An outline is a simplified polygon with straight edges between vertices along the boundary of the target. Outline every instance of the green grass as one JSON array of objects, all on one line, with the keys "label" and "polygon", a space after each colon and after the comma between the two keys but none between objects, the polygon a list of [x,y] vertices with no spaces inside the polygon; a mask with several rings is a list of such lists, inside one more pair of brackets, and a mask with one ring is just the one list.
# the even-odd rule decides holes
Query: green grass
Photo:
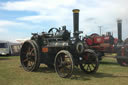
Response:
[{"label": "green grass", "polygon": [[43,65],[41,65],[41,66],[37,72],[28,72],[24,71],[22,67],[20,67],[20,63],[19,56],[15,56],[9,57],[3,56],[5,57],[0,57],[0,85],[127,85],[128,83],[128,67],[122,67],[117,64],[116,59],[112,58],[104,58],[100,65],[98,70],[96,74],[86,74],[79,69],[77,68],[75,68],[73,75],[71,78],[61,78],[53,71],[55,70],[48,69],[47,66]]}]

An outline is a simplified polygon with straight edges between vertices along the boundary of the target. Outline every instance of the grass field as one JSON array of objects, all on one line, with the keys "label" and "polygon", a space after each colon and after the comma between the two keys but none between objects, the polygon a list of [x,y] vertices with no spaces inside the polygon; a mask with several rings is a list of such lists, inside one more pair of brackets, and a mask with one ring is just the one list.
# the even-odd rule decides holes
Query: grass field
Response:
[{"label": "grass field", "polygon": [[41,66],[37,72],[28,72],[24,71],[22,67],[20,67],[20,65],[19,56],[6,57],[4,56],[5,57],[0,57],[0,85],[128,85],[128,67],[122,67],[117,64],[115,59],[113,58],[104,58],[100,65],[98,70],[96,74],[90,74],[92,75],[86,74],[79,69],[77,68],[75,68],[73,75],[71,78],[61,78],[52,70],[48,68],[44,65],[41,65]]}]

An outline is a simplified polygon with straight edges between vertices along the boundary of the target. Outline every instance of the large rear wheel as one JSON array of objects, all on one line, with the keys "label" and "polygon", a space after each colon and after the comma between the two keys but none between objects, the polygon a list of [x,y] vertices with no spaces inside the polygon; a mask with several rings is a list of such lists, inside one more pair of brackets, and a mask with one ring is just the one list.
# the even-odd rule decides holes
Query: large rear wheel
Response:
[{"label": "large rear wheel", "polygon": [[22,46],[20,56],[21,65],[23,66],[24,70],[32,72],[32,71],[36,71],[39,67],[40,63],[40,57],[39,48],[35,41],[31,40],[29,40],[25,42],[24,43]]},{"label": "large rear wheel", "polygon": [[81,64],[80,65],[81,70],[88,74],[92,73],[96,73],[96,71],[97,71],[99,66],[99,62],[97,57],[95,53],[91,52],[87,52],[87,54],[86,52],[84,56],[85,62]]},{"label": "large rear wheel", "polygon": [[58,74],[59,76],[64,78],[69,77],[72,75],[73,69],[74,64],[73,61],[71,53],[65,50],[62,50],[58,52],[55,58],[55,60],[54,64],[55,70]]}]

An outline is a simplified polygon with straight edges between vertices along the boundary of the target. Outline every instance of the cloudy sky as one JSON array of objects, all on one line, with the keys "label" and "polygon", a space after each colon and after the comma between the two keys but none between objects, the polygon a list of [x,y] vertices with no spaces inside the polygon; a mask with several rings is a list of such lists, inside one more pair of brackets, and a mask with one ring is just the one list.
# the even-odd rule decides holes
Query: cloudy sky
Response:
[{"label": "cloudy sky", "polygon": [[116,23],[117,19],[122,19],[123,21],[123,38],[124,40],[127,36],[128,38],[128,4],[127,6],[128,0],[0,0],[0,40],[6,40],[15,41],[16,39],[20,39],[29,38],[31,35],[31,33],[36,32],[48,31],[51,27],[60,27],[64,25],[66,25],[68,30],[72,32],[73,30],[72,13],[72,9],[80,9],[80,30],[85,32],[83,33],[88,35],[92,33],[99,33],[99,29],[98,26],[102,26],[102,33],[108,32],[109,31],[113,32],[115,37],[117,37],[117,25]]}]

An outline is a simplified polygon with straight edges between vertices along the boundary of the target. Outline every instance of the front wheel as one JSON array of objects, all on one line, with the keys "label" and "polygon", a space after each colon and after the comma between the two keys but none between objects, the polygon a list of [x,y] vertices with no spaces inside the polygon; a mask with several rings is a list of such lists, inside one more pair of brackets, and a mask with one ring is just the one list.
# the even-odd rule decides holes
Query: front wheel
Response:
[{"label": "front wheel", "polygon": [[99,63],[98,58],[97,58],[95,53],[87,52],[87,54],[86,52],[84,56],[85,60],[85,63],[80,64],[80,66],[81,70],[88,74],[92,73],[96,73],[97,69],[98,71]]},{"label": "front wheel", "polygon": [[62,51],[59,51],[55,57],[55,61],[54,64],[55,70],[58,74],[59,76],[64,78],[69,77],[71,76],[73,71],[73,67],[74,65],[72,56],[70,52],[65,50],[60,50]]}]

